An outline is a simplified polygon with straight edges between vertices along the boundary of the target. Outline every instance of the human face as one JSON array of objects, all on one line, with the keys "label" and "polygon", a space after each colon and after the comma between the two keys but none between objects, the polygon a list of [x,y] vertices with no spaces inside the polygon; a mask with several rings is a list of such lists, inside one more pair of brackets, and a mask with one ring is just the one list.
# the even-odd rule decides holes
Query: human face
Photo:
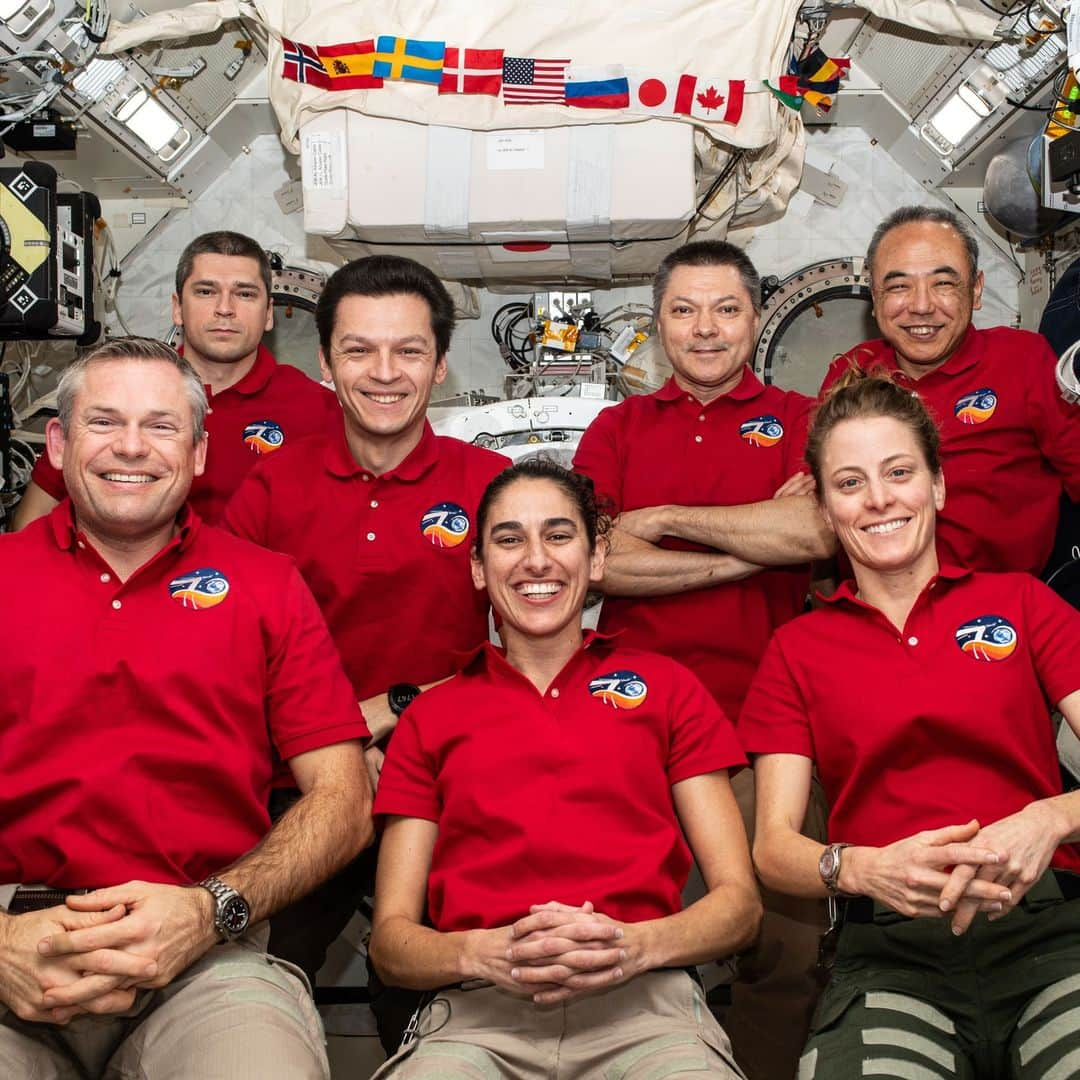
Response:
[{"label": "human face", "polygon": [[970,324],[973,311],[980,308],[984,277],[980,270],[972,277],[964,241],[950,225],[926,221],[903,224],[886,233],[875,255],[872,278],[873,312],[883,337],[895,349],[899,368],[915,379],[943,365],[959,348]]},{"label": "human face", "polygon": [[273,310],[255,258],[204,253],[194,257],[192,272],[183,284],[180,295],[172,295],[173,324],[183,328],[185,357],[204,375],[199,366],[204,363],[230,365],[253,359],[264,333],[273,328]]},{"label": "human face", "polygon": [[92,364],[86,369],[81,387],[75,397],[69,428],[66,436],[57,420],[50,421],[46,432],[51,463],[62,470],[80,528],[106,544],[151,539],[158,531],[169,529],[188,494],[193,477],[202,474],[205,464],[206,438],[193,442],[193,415],[181,373],[166,362],[111,360]]},{"label": "human face", "polygon": [[826,438],[822,456],[822,511],[855,567],[878,571],[924,570],[937,571],[934,545],[936,513],[944,506],[945,491],[943,475],[932,473],[911,428],[890,416],[844,420],[836,425]]},{"label": "human face", "polygon": [[472,560],[473,581],[478,589],[487,588],[494,609],[501,619],[504,643],[560,638],[579,639],[581,614],[590,583],[598,583],[602,576],[604,557],[600,543],[591,553],[585,527],[574,501],[553,480],[522,478],[507,486],[490,506],[484,532],[482,556]]},{"label": "human face", "polygon": [[329,354],[319,349],[323,376],[333,382],[351,432],[365,442],[388,443],[419,441],[433,387],[443,382],[447,373],[445,356],[438,356],[429,305],[420,295],[405,293],[382,296],[346,295],[336,309]]},{"label": "human face", "polygon": [[678,266],[672,272],[656,317],[660,341],[673,368],[676,384],[704,404],[731,391],[741,380],[744,367],[753,354],[759,323],[749,294],[735,268],[731,266]]}]

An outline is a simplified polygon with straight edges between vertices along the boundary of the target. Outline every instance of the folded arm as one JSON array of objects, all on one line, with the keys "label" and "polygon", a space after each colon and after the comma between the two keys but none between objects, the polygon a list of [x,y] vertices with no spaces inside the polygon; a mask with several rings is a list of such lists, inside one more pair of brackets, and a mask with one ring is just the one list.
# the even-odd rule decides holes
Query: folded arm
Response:
[{"label": "folded arm", "polygon": [[778,496],[764,501],[733,506],[693,506],[661,505],[621,513],[617,520],[618,528],[652,544],[667,536],[704,545],[759,566],[780,566],[797,564],[830,557],[836,551],[836,537],[826,523],[812,494]]}]

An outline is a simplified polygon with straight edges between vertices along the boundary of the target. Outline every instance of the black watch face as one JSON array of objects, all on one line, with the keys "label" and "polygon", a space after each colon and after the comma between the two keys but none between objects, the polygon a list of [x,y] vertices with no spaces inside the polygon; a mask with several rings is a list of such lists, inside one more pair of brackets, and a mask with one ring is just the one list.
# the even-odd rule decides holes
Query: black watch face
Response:
[{"label": "black watch face", "polygon": [[403,683],[392,686],[388,692],[388,700],[391,710],[395,715],[400,716],[408,706],[421,692],[418,686]]},{"label": "black watch face", "polygon": [[221,924],[224,930],[230,935],[238,935],[246,929],[249,919],[249,911],[247,903],[241,897],[233,897],[225,902],[221,915]]}]

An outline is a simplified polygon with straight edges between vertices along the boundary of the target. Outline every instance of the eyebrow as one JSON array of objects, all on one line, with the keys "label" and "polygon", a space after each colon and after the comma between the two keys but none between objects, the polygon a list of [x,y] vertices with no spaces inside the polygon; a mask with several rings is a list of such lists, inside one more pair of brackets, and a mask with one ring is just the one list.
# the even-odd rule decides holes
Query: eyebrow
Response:
[{"label": "eyebrow", "polygon": [[[710,301],[713,305],[732,301],[743,302],[743,298],[736,294],[729,294]],[[697,306],[698,302],[690,298],[682,296],[671,297],[669,302],[674,303],[680,302]]]},{"label": "eyebrow", "polygon": [[[339,346],[345,343],[374,344],[374,340],[360,333],[346,333],[339,340]],[[430,340],[422,334],[414,334],[399,338],[391,339],[392,344],[399,345],[416,342],[426,345],[431,345]]]},{"label": "eyebrow", "polygon": [[197,279],[190,282],[193,287],[222,287],[220,286],[249,289],[259,289],[262,285],[261,281],[252,281],[238,280],[230,282],[226,282],[216,279]]},{"label": "eyebrow", "polygon": [[[104,414],[110,416],[118,417],[123,415],[122,411],[112,406],[91,404],[84,407],[83,413],[91,413]],[[181,416],[177,411],[158,409],[151,410],[139,417],[140,421],[150,419],[170,418],[180,420]]]},{"label": "eyebrow", "polygon": [[[563,527],[577,528],[577,524],[573,519],[562,517],[554,517],[543,520],[542,528]],[[491,528],[492,534],[501,531],[508,531],[521,530],[525,527],[519,521],[506,521],[495,524]]]},{"label": "eyebrow", "polygon": [[[911,458],[914,456],[909,452],[898,452],[883,459],[879,464],[886,466],[900,459]],[[849,471],[866,472],[861,466],[853,465],[840,465],[829,474],[834,476],[841,472],[851,470]]]},{"label": "eyebrow", "polygon": [[[933,269],[929,272],[929,276],[945,274],[949,274],[957,277],[961,276],[960,271],[953,267],[948,265],[944,265]],[[912,276],[912,272],[905,270],[894,270],[887,273],[883,276],[883,281],[888,281],[895,278]]]}]

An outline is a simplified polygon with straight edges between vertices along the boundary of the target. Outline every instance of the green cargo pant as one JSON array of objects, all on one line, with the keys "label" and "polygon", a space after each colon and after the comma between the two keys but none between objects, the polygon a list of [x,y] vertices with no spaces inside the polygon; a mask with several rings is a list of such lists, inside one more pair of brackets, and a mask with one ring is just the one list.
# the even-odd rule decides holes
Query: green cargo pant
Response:
[{"label": "green cargo pant", "polygon": [[871,922],[846,922],[841,932],[832,977],[818,1005],[797,1080],[843,1080],[869,1076],[916,1080],[1061,1080],[1080,1076],[1080,899],[1065,901],[1053,873],[1047,872],[1013,911],[993,924],[981,915],[962,937],[952,935],[948,919],[907,919],[877,904]]}]

